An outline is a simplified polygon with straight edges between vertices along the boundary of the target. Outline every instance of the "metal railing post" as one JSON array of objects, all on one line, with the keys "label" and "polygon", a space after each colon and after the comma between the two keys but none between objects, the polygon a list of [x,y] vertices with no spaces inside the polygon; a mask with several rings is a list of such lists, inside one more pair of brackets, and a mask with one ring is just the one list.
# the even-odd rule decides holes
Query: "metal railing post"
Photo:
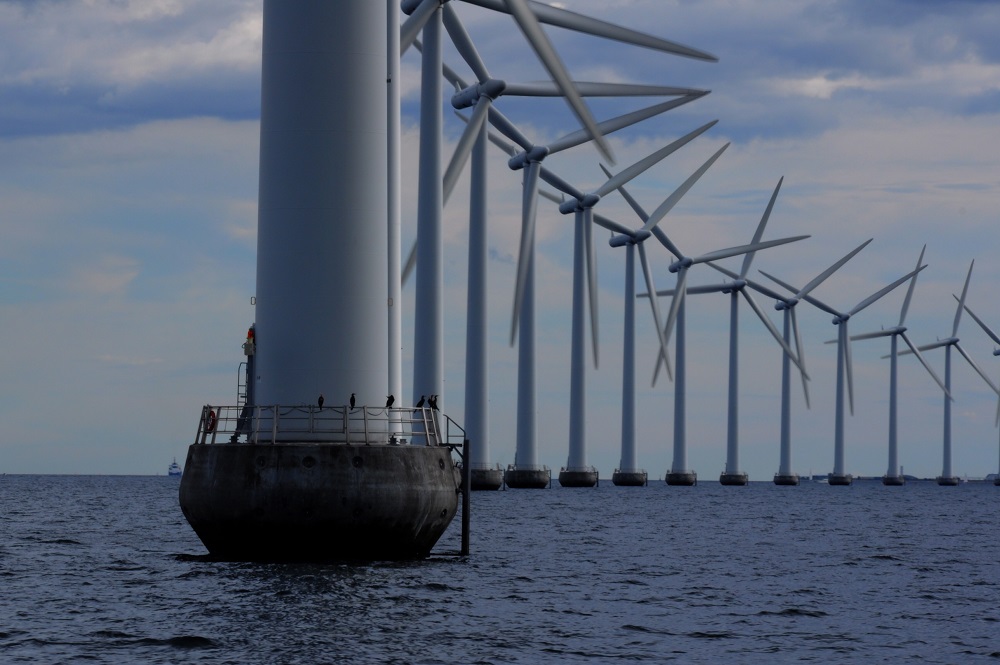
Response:
[{"label": "metal railing post", "polygon": [[471,477],[470,446],[468,438],[463,439],[462,456],[463,466],[462,527],[462,537],[461,552],[462,556],[468,556],[470,552],[470,544],[469,540],[470,528],[470,509]]}]

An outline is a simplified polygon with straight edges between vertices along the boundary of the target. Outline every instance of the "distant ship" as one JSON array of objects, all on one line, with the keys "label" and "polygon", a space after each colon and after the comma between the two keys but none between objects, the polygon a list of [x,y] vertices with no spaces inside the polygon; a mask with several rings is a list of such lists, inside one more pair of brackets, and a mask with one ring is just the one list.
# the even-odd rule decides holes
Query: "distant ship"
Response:
[{"label": "distant ship", "polygon": [[174,458],[173,462],[169,465],[168,470],[168,476],[179,477],[183,474],[180,466],[176,463],[176,458]]}]

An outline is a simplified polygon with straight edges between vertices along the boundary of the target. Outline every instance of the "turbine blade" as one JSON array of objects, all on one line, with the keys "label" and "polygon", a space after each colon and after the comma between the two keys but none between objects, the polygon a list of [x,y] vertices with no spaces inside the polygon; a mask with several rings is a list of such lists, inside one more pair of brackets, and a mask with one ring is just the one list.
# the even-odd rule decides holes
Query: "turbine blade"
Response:
[{"label": "turbine blade", "polygon": [[[910,284],[902,307],[898,326],[902,327],[904,323],[912,298],[915,287],[917,276],[915,272]],[[922,249],[918,258],[916,268],[920,268],[926,248],[926,243]]]},{"label": "turbine blade", "polygon": [[[650,297],[649,300],[651,305],[652,313],[659,343],[661,357],[668,360],[667,371],[672,377],[672,373],[669,363],[669,349],[667,339],[661,326],[661,316],[657,297]],[[639,242],[637,246],[644,277],[648,293],[656,294],[652,273],[649,266],[648,261],[643,243]]]},{"label": "turbine blade", "polygon": [[664,231],[657,226],[651,227],[651,232],[670,253],[678,260],[683,256],[679,249],[669,238]]},{"label": "turbine blade", "polygon": [[440,4],[439,0],[423,0],[404,23],[400,26],[400,55],[402,56],[414,42],[417,36],[426,24]]},{"label": "turbine blade", "polygon": [[[750,244],[755,244],[760,242],[767,222],[771,213],[783,180],[782,176],[773,192],[765,211],[760,221]],[[743,280],[748,273],[755,254],[756,250],[748,252],[745,256],[739,276]]]},{"label": "turbine blade", "polygon": [[[639,203],[621,186],[618,190],[619,193],[636,213],[639,218],[645,223],[648,219],[648,215]],[[600,164],[601,169],[609,179],[613,177],[612,173],[602,164]]]},{"label": "turbine blade", "polygon": [[[813,297],[808,295],[793,296],[793,300],[800,298],[836,317],[840,317],[842,313]],[[797,293],[795,287],[760,269],[759,272],[789,291],[793,293]],[[805,289],[797,292],[801,294]]]},{"label": "turbine blade", "polygon": [[808,377],[804,370],[805,364],[804,353],[804,349],[797,321],[796,309],[793,307],[786,310],[790,316],[795,340],[796,348],[795,350],[803,369],[801,373],[801,377],[805,401],[807,409],[811,408],[808,387]]},{"label": "turbine blade", "polygon": [[445,172],[443,179],[443,203],[447,202],[467,161],[473,146],[484,124],[491,101],[488,97],[482,95],[477,102],[471,118],[457,144],[451,160]]},{"label": "turbine blade", "polygon": [[537,205],[537,192],[539,169],[540,165],[536,162],[529,162],[524,171],[524,181],[522,197],[522,228],[515,287],[515,294],[510,339],[511,347],[516,339],[517,327],[527,284],[527,275],[531,262],[534,249],[534,228]]},{"label": "turbine blade", "polygon": [[490,124],[505,136],[526,151],[531,150],[534,146],[508,119],[493,106],[490,105],[488,117]]},{"label": "turbine blade", "polygon": [[[760,283],[744,277],[747,286],[766,296],[778,301],[786,302],[788,298],[765,286]],[[714,263],[706,260],[706,264],[734,280],[740,279],[740,276],[736,273]]]},{"label": "turbine blade", "polygon": [[642,159],[613,176],[594,192],[597,196],[602,197],[624,185],[654,165],[715,125],[719,121],[715,120],[704,125]]},{"label": "turbine blade", "polygon": [[842,266],[855,255],[867,246],[873,239],[873,238],[864,242],[818,275],[812,280],[796,294],[796,298],[802,298],[810,292]]},{"label": "turbine blade", "polygon": [[634,236],[634,231],[623,225],[615,221],[605,217],[595,212],[593,215],[593,221],[598,225],[610,231],[630,236]]},{"label": "turbine blade", "polygon": [[973,368],[983,379],[998,396],[1000,396],[1000,388],[997,387],[980,367],[975,363],[958,342],[954,342],[955,347]]},{"label": "turbine blade", "polygon": [[[604,135],[609,134],[688,103],[700,98],[703,94],[694,94],[667,101],[597,123],[597,128]],[[548,147],[551,153],[559,152],[588,142],[593,137],[585,130],[578,130],[562,137],[549,144]]]},{"label": "turbine blade", "polygon": [[1000,345],[1000,337],[990,328],[966,305],[964,309],[977,323],[996,344]]},{"label": "turbine blade", "polygon": [[941,379],[937,375],[926,361],[918,349],[911,341],[906,334],[904,332],[899,333],[903,340],[912,352],[918,359],[946,395],[953,400],[952,396]]},{"label": "turbine blade", "polygon": [[903,283],[917,275],[926,265],[912,272],[907,274],[868,297],[856,305],[853,309],[848,312],[848,316],[852,316],[886,295]]},{"label": "turbine blade", "polygon": [[970,265],[961,296],[956,312],[953,325],[952,337],[956,337],[967,293],[972,271],[974,264],[974,259],[970,264]]},{"label": "turbine blade", "polygon": [[401,275],[401,283],[404,287],[415,267],[417,252],[417,240],[414,240],[413,244],[405,262]]},{"label": "turbine blade", "polygon": [[442,6],[444,26],[459,53],[473,71],[480,83],[485,82],[491,78],[489,73],[470,37],[461,22],[452,5],[443,2]]},{"label": "turbine blade", "polygon": [[694,185],[731,144],[727,143],[715,153],[663,202],[649,217],[644,228],[651,230],[679,201]]},{"label": "turbine blade", "polygon": [[538,176],[547,183],[559,190],[579,201],[583,199],[586,195],[581,191],[542,165]]},{"label": "turbine blade", "polygon": [[851,336],[851,341],[855,341],[871,339],[890,336],[898,333],[894,330],[890,329],[891,330],[883,330]]},{"label": "turbine blade", "polygon": [[596,259],[593,237],[593,209],[589,207],[583,209],[584,222],[586,259],[586,267],[588,278],[588,288],[591,329],[591,335],[595,369],[599,363],[598,348],[599,344],[598,333],[599,329],[598,322],[598,293]]},{"label": "turbine blade", "polygon": [[738,246],[714,251],[692,259],[692,264],[697,264],[743,254],[789,243],[808,238],[808,235],[804,235],[761,242],[755,244]]},{"label": "turbine blade", "polygon": [[575,86],[564,64],[541,27],[535,14],[526,0],[505,0],[509,12],[512,16],[543,65],[562,91],[567,103],[582,125],[602,156],[610,162],[614,162],[610,147],[581,96],[577,92]]},{"label": "turbine blade", "polygon": [[[674,42],[662,39],[643,33],[595,19],[570,11],[531,0],[529,4],[540,22],[633,45],[691,58],[713,62],[717,62],[718,58],[708,53]],[[508,11],[503,0],[465,0],[467,3],[502,12]]]},{"label": "turbine blade", "polygon": [[682,267],[678,271],[677,283],[665,326],[665,336],[668,340],[672,334],[676,321],[680,305],[683,303],[686,295],[686,290],[687,268]]},{"label": "turbine blade", "polygon": [[762,310],[746,289],[740,289],[739,293],[741,294],[755,313],[782,348],[785,353],[792,362],[799,368],[800,372],[805,373],[805,369],[793,351],[788,345],[781,334]]},{"label": "turbine blade", "polygon": [[[671,86],[660,86],[624,83],[586,82],[576,81],[575,85],[579,95],[586,97],[624,97],[647,96],[679,96],[694,95],[705,96],[709,91],[704,90]],[[507,83],[504,93],[507,96],[552,97],[562,96],[562,92],[554,82],[532,82],[530,83]]]}]

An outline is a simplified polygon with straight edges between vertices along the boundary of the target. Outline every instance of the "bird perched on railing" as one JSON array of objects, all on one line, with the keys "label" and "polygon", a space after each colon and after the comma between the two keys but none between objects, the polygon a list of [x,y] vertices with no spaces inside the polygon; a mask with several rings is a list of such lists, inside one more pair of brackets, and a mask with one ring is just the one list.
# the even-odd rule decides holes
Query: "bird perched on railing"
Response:
[{"label": "bird perched on railing", "polygon": [[385,408],[391,408],[394,402],[394,397],[391,393],[387,398]]},{"label": "bird perched on railing", "polygon": [[325,398],[324,400],[324,395],[321,393],[319,396],[317,401],[319,410],[322,410],[324,404]]},{"label": "bird perched on railing", "polygon": [[422,395],[419,401],[416,403],[415,408],[423,408],[425,401],[425,397],[426,396]]},{"label": "bird perched on railing", "polygon": [[431,395],[428,401],[428,406],[434,410],[438,410],[437,399],[438,395]]},{"label": "bird perched on railing", "polygon": [[352,411],[355,407],[356,401],[355,393],[352,393],[350,397],[349,404]]}]

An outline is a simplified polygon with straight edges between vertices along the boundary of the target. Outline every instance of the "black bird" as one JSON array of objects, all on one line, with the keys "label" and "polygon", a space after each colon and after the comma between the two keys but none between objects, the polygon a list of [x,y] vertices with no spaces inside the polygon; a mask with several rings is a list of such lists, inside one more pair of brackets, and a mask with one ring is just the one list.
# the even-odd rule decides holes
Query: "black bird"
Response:
[{"label": "black bird", "polygon": [[434,410],[438,410],[437,399],[437,395],[431,395],[429,399],[428,400],[428,405]]},{"label": "black bird", "polygon": [[394,396],[390,394],[387,398],[386,404],[386,408],[391,408],[394,402]]},{"label": "black bird", "polygon": [[322,410],[324,403],[324,395],[321,393],[318,399],[318,406],[320,410]]},{"label": "black bird", "polygon": [[356,399],[355,397],[355,393],[352,393],[350,398],[349,405],[350,403],[350,408],[353,409],[355,408]]},{"label": "black bird", "polygon": [[415,406],[417,408],[422,408],[424,405],[425,401],[425,397],[423,394],[420,399]]}]

